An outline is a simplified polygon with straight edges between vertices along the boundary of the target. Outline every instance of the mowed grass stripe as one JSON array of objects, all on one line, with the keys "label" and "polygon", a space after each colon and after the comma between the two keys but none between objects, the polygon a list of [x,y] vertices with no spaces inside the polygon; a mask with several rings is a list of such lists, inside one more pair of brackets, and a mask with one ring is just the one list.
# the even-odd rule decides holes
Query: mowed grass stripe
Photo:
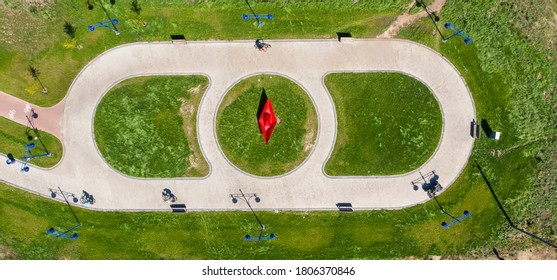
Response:
[{"label": "mowed grass stripe", "polygon": [[327,174],[336,176],[345,175],[358,175],[362,176],[402,174],[414,170],[424,163],[432,154],[436,148],[439,141],[442,129],[442,117],[438,103],[428,88],[418,80],[400,73],[334,73],[325,77],[325,83],[334,101],[337,115],[337,136],[335,146],[331,156],[326,165],[325,170]]}]

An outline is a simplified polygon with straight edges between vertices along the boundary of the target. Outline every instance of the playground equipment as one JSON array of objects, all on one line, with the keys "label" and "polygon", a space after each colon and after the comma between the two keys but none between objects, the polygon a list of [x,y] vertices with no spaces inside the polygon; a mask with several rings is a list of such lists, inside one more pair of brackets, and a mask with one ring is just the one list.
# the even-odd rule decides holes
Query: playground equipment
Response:
[{"label": "playground equipment", "polygon": [[233,203],[237,203],[238,199],[239,198],[243,198],[243,199],[247,204],[255,217],[260,226],[260,232],[258,236],[257,237],[253,237],[249,234],[244,235],[244,240],[249,242],[250,241],[255,241],[259,242],[264,241],[271,241],[276,239],[276,234],[272,233],[268,236],[263,235],[263,231],[265,227],[261,222],[251,206],[252,205],[248,202],[251,197],[255,197],[256,202],[260,201],[259,196],[258,198],[256,194],[244,194],[240,188],[240,194],[231,194],[232,199]]},{"label": "playground equipment", "polygon": [[46,231],[46,234],[55,236],[57,238],[63,238],[71,240],[76,240],[80,236],[76,233],[70,236],[69,233],[75,230],[80,227],[82,225],[79,220],[72,208],[70,204],[66,198],[65,193],[58,186],[58,188],[74,217],[76,219],[77,225],[65,231],[58,231],[54,228],[51,228]]},{"label": "playground equipment", "polygon": [[259,26],[261,27],[263,24],[261,20],[259,19],[263,18],[269,20],[273,20],[274,16],[271,14],[244,14],[243,13],[242,18],[245,22],[251,18],[255,18],[257,21]]},{"label": "playground equipment", "polygon": [[[103,27],[112,30],[117,35],[119,35],[121,33],[117,30],[116,25],[118,24],[118,20],[114,18],[103,22],[98,22],[87,26],[88,30],[92,32],[95,31],[97,26],[99,27]],[[110,25],[111,23],[112,27]]]},{"label": "playground equipment", "polygon": [[454,33],[450,36],[446,38],[442,39],[444,43],[448,41],[450,39],[456,36],[460,36],[464,38],[464,44],[468,44],[472,43],[472,39],[467,36],[463,31],[459,29],[451,23],[449,22],[448,22],[444,24],[445,29],[452,29]]}]

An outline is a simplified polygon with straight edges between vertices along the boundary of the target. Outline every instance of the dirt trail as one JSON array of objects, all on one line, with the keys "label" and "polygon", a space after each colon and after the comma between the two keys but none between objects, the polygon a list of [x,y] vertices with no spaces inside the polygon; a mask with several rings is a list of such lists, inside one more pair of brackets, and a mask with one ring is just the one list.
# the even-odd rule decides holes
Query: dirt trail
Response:
[{"label": "dirt trail", "polygon": [[[427,16],[427,13],[422,7],[420,12],[413,14],[409,14],[410,9],[415,6],[415,1],[412,1],[403,14],[398,17],[389,27],[385,32],[376,38],[392,38],[396,36],[400,32],[401,28],[409,25],[413,22],[417,20]],[[447,0],[435,0],[433,4],[426,8],[431,12],[435,12],[437,13],[441,11]]]}]

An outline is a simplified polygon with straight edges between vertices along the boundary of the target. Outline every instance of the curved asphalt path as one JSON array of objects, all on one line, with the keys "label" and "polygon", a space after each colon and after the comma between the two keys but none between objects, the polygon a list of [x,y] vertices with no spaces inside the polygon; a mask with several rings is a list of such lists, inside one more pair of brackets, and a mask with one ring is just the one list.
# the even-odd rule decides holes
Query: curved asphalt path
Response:
[{"label": "curved asphalt path", "polygon": [[[269,41],[272,46],[266,53],[255,50],[252,41],[212,42],[191,42],[179,45],[168,43],[138,43],[117,47],[102,54],[89,63],[74,81],[66,98],[62,126],[64,157],[57,167],[47,170],[33,168],[26,174],[20,173],[18,165],[0,164],[0,177],[4,182],[50,197],[49,188],[60,187],[79,196],[83,189],[94,195],[97,203],[91,208],[99,210],[141,211],[146,210],[168,210],[169,206],[161,199],[162,188],[170,188],[190,210],[245,210],[247,206],[241,201],[233,205],[230,195],[241,189],[246,193],[257,193],[261,200],[259,204],[251,202],[256,209],[295,209],[299,210],[336,209],[335,204],[339,202],[350,202],[355,209],[393,209],[411,206],[428,200],[427,194],[421,190],[415,192],[409,182],[420,177],[418,171],[427,172],[435,170],[441,184],[447,188],[458,177],[468,160],[474,141],[469,135],[470,123],[475,117],[474,104],[465,82],[451,63],[429,48],[411,41],[384,39],[380,40],[349,40],[341,43],[335,40],[289,41]],[[323,172],[323,167],[334,147],[336,125],[334,105],[323,83],[326,73],[342,71],[394,71],[407,73],[430,87],[440,104],[443,116],[443,133],[435,154],[419,169],[403,175],[376,177],[328,177]],[[209,77],[210,85],[202,100],[198,114],[198,137],[203,153],[211,167],[211,173],[206,178],[148,179],[133,178],[120,174],[107,165],[97,150],[93,136],[93,119],[97,104],[111,87],[123,80],[135,76],[160,74],[202,74]],[[308,159],[299,167],[287,175],[271,178],[259,178],[239,171],[228,162],[218,147],[214,127],[216,111],[222,97],[232,85],[244,78],[258,73],[276,73],[293,79],[309,93],[318,112],[319,129],[317,141]]]}]

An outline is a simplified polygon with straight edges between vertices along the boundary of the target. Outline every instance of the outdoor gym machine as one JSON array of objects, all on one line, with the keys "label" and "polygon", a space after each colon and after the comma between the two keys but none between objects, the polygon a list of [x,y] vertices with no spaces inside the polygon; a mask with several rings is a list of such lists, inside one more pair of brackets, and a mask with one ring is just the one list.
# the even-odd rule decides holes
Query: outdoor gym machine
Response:
[{"label": "outdoor gym machine", "polygon": [[26,148],[23,159],[21,157],[22,163],[20,171],[23,172],[28,172],[30,168],[27,165],[30,159],[41,157],[47,156],[51,156],[51,153],[47,151],[43,154],[34,155],[31,153],[31,149],[35,148],[36,144],[34,142],[30,142],[26,144]]},{"label": "outdoor gym machine", "polygon": [[446,229],[457,223],[462,223],[463,220],[471,216],[472,214],[468,210],[464,210],[463,215],[459,217],[458,218],[451,215],[447,212],[444,209],[439,202],[435,196],[433,196],[434,199],[438,205],[442,213],[450,217],[451,219],[451,221],[447,223],[448,222],[443,221],[441,224],[441,226],[445,229]]},{"label": "outdoor gym machine", "polygon": [[[112,30],[117,35],[121,34],[120,33],[116,26],[118,24],[118,20],[114,18],[111,18],[111,17],[101,1],[98,2],[109,20],[104,21],[102,22],[98,22],[91,25],[87,26],[88,30],[92,32],[95,31],[96,27],[103,27]],[[88,4],[91,10],[93,6],[88,0]],[[111,28],[110,24],[111,25],[113,26]]]},{"label": "outdoor gym machine", "polygon": [[243,14],[242,17],[243,20],[246,21],[251,18],[255,18],[257,20],[259,28],[260,27],[263,25],[263,24],[261,20],[259,19],[264,18],[265,18],[269,20],[273,20],[274,16],[271,14],[256,14],[251,7],[251,6],[248,1],[249,0],[245,0],[245,1],[249,8],[252,13],[253,14]]},{"label": "outdoor gym machine", "polygon": [[[28,122],[26,130],[26,134],[29,135],[27,141],[38,140],[41,144],[46,153],[33,155],[31,151],[33,149],[36,147],[36,143],[32,142],[28,142],[26,145],[26,149],[24,153],[24,157],[21,158],[22,164],[20,170],[22,172],[28,172],[30,168],[27,164],[31,159],[41,157],[47,156],[51,156],[51,154],[46,147],[42,141],[40,134],[38,130],[35,126],[33,121],[38,115],[32,110],[30,112],[30,116],[26,116]],[[15,163],[15,159],[9,155],[6,163],[9,164]],[[36,137],[32,137],[29,133],[31,131],[35,132]]]},{"label": "outdoor gym machine", "polygon": [[451,23],[450,22],[446,22],[444,26],[445,29],[452,29],[454,33],[450,36],[446,38],[443,39],[443,43],[447,42],[450,39],[456,36],[460,36],[464,38],[464,44],[468,44],[472,43],[472,39],[467,36],[463,31],[459,29]]},{"label": "outdoor gym machine", "polygon": [[265,18],[269,20],[273,20],[273,18],[274,18],[272,14],[243,14],[242,17],[243,20],[247,20],[251,18],[255,18],[257,20],[258,24],[258,26],[262,26],[263,24],[260,19],[263,18]]},{"label": "outdoor gym machine", "polygon": [[[118,20],[116,19],[112,19],[102,22],[98,22],[87,26],[88,30],[92,32],[95,31],[96,27],[103,27],[112,30],[117,35],[121,34],[120,33],[116,28],[116,26],[114,25],[118,24]],[[112,24],[113,27],[112,27],[108,24]]]}]

